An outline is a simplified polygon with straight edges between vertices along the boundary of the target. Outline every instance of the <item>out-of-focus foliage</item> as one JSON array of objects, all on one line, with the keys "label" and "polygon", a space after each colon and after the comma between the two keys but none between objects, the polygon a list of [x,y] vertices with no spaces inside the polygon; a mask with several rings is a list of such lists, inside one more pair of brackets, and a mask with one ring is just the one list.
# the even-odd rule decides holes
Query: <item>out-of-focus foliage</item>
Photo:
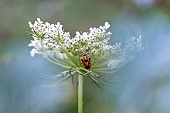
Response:
[{"label": "out-of-focus foliage", "polygon": [[142,53],[136,57],[136,59],[127,64],[117,72],[118,73],[102,76],[108,81],[107,86],[103,86],[104,90],[98,89],[89,79],[85,77],[84,90],[84,112],[87,113],[164,113],[170,113],[169,104],[170,106],[170,82],[170,51],[170,4],[169,0],[88,0],[51,0],[47,1],[41,0],[0,0],[0,113],[73,113],[77,112],[77,99],[76,88],[72,87],[71,79],[63,83],[57,83],[54,75],[61,71],[61,69],[38,56],[31,58],[29,53],[29,49],[27,46],[31,37],[28,32],[29,30],[27,22],[29,21],[33,21],[38,17],[55,24],[59,20],[65,27],[65,31],[71,31],[71,33],[75,33],[75,31],[88,31],[88,27],[101,25],[106,21],[110,22],[112,27],[109,31],[113,32],[110,43],[119,42],[124,42],[128,37],[141,35],[142,37],[144,49]]}]

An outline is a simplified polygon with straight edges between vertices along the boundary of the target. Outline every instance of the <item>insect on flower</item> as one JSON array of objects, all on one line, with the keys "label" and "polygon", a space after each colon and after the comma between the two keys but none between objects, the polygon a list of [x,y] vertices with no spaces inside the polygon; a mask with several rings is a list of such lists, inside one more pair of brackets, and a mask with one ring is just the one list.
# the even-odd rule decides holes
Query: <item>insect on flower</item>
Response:
[{"label": "insect on flower", "polygon": [[[86,75],[91,79],[94,84],[100,88],[103,88],[99,85],[106,85],[102,82],[108,82],[101,77],[105,73],[113,73],[117,71],[119,67],[123,66],[126,63],[133,58],[135,54],[139,52],[143,49],[141,41],[141,35],[139,38],[131,37],[126,43],[125,48],[121,48],[121,43],[117,43],[114,45],[109,45],[110,36],[112,33],[107,31],[110,26],[108,22],[98,28],[94,27],[89,28],[89,32],[81,32],[83,33],[77,31],[75,36],[71,37],[69,32],[65,32],[62,25],[58,22],[55,24],[49,24],[51,23],[41,21],[39,17],[34,23],[28,22],[29,26],[31,29],[31,34],[33,38],[28,46],[33,48],[30,53],[32,57],[36,54],[41,54],[51,62],[64,68],[66,70],[59,74],[55,75],[55,78],[62,78],[62,81],[72,77],[72,82],[74,87],[74,79],[73,77],[77,75],[78,81],[78,113],[83,113],[83,76]],[[80,55],[82,52],[82,56]],[[93,63],[92,61],[93,58]]]},{"label": "insect on flower", "polygon": [[82,64],[86,69],[90,69],[90,68],[92,64],[92,60],[90,56],[91,55],[86,54],[88,53],[83,52],[81,57],[80,58]]}]

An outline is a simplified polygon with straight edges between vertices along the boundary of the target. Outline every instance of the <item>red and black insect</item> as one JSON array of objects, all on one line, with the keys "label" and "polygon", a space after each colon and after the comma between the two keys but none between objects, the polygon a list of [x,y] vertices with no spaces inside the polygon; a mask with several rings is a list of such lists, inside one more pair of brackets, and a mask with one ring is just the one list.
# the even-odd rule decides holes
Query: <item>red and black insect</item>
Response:
[{"label": "red and black insect", "polygon": [[86,54],[88,53],[83,52],[81,57],[80,58],[82,64],[86,69],[90,69],[90,68],[92,64],[92,60],[90,56],[91,55]]}]

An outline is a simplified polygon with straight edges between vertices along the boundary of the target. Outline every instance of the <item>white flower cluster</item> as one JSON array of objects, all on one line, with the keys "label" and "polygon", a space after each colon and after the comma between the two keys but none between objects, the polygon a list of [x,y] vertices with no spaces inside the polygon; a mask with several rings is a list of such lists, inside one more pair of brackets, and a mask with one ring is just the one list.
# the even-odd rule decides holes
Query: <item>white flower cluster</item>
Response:
[{"label": "white flower cluster", "polygon": [[133,60],[138,53],[144,49],[142,45],[142,43],[141,36],[137,37],[139,38],[133,37],[129,38],[126,42],[126,44],[124,48],[121,47],[121,43],[117,43],[116,42],[115,47],[117,51],[116,55],[114,56],[118,56],[116,57],[111,60],[110,61],[107,66],[113,69],[113,68],[117,68],[117,67],[126,63],[131,60]]},{"label": "white flower cluster", "polygon": [[32,32],[32,36],[34,40],[31,40],[31,43],[27,46],[33,47],[33,48],[30,53],[31,53],[32,58],[35,54],[41,54],[46,55],[45,53],[47,52],[52,54],[59,53],[60,51],[61,45],[57,43],[61,40],[63,40],[63,38],[67,39],[71,37],[70,36],[68,32],[64,32],[63,28],[62,30],[62,25],[58,22],[56,25],[52,24],[47,23],[49,22],[45,22],[45,24],[39,19],[41,18],[37,18],[37,22],[36,20],[34,24],[33,24],[30,22],[28,22],[30,29],[31,27]]},{"label": "white flower cluster", "polygon": [[89,28],[90,32],[85,32],[81,33],[77,31],[75,37],[71,37],[69,33],[70,32],[64,32],[63,28],[62,30],[62,26],[59,22],[55,25],[56,24],[50,24],[47,22],[43,23],[38,17],[34,24],[33,24],[30,22],[28,22],[29,26],[32,30],[32,36],[34,40],[31,40],[31,43],[28,45],[33,48],[31,52],[30,51],[32,57],[33,56],[36,54],[41,54],[46,55],[46,53],[48,53],[52,55],[60,55],[65,52],[63,52],[63,48],[68,50],[72,55],[77,55],[83,53],[81,52],[86,52],[93,55],[94,54],[99,54],[103,51],[108,51],[114,48],[112,47],[114,46],[108,45],[108,43],[109,37],[111,33],[109,32],[107,32],[107,30],[110,26],[107,21],[104,26],[100,26],[99,28]]},{"label": "white flower cluster", "polygon": [[32,32],[31,34],[33,38],[28,46],[32,47],[31,54],[32,58],[35,54],[41,54],[52,61],[53,62],[63,67],[68,69],[73,68],[77,69],[82,67],[82,64],[80,62],[80,58],[83,52],[84,52],[90,55],[92,59],[92,65],[90,69],[91,71],[98,72],[108,72],[108,70],[118,67],[125,63],[134,57],[134,55],[143,49],[141,41],[141,37],[137,38],[133,37],[129,39],[126,43],[126,44],[122,49],[121,43],[117,43],[114,45],[109,45],[108,42],[110,38],[111,33],[107,31],[110,26],[108,22],[105,23],[104,26],[100,26],[99,28],[94,27],[89,29],[89,32],[79,32],[77,31],[75,36],[71,37],[69,32],[65,32],[62,25],[58,22],[57,24],[50,24],[47,22],[43,23],[38,17],[37,19],[34,23],[28,22],[29,26],[30,27]]}]

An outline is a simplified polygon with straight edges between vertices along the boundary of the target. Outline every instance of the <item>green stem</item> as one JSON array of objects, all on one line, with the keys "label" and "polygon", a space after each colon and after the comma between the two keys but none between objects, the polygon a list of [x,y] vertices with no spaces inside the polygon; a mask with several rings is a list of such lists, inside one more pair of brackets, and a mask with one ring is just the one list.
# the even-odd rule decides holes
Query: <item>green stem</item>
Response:
[{"label": "green stem", "polygon": [[78,75],[78,113],[83,113],[83,75]]}]

